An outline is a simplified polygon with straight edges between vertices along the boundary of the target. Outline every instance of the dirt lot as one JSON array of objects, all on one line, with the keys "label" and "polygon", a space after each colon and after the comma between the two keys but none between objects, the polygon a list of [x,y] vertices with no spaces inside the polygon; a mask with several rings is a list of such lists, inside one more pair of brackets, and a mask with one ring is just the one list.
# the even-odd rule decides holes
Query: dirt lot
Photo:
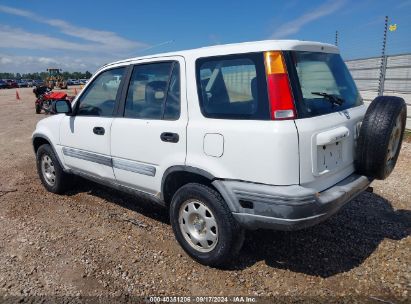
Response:
[{"label": "dirt lot", "polygon": [[387,181],[373,183],[375,193],[364,193],[325,223],[303,231],[291,232],[258,231],[248,232],[239,258],[226,270],[218,270],[199,265],[187,256],[175,241],[166,211],[153,206],[146,202],[82,180],[74,190],[62,196],[54,195],[45,191],[37,176],[31,142],[31,135],[37,121],[45,116],[34,114],[34,96],[29,89],[19,89],[21,101],[15,100],[15,90],[0,90],[0,296],[54,295],[61,296],[192,295],[214,296],[221,295],[268,295],[287,300],[332,301],[348,300],[347,296],[369,301],[410,301],[411,275],[411,143],[404,143],[397,168]]}]

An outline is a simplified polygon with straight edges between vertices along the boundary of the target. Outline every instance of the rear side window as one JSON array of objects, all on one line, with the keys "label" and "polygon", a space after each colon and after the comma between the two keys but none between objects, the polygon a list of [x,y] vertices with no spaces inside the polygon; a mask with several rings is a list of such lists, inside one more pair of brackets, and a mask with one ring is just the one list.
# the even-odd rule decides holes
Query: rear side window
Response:
[{"label": "rear side window", "polygon": [[175,120],[179,118],[180,114],[180,79],[179,66],[178,62],[159,62],[161,63],[144,64],[135,66],[131,77],[126,100],[124,117],[129,118],[152,119],[160,119]]},{"label": "rear side window", "polygon": [[202,112],[205,117],[216,118],[243,119],[269,119],[268,101],[266,89],[263,56],[259,53],[254,54],[247,54],[202,58],[196,61],[198,93]]},{"label": "rear side window", "polygon": [[[302,99],[298,107],[299,117],[310,117],[322,115],[343,110],[357,106],[362,104],[362,99],[351,75],[339,54],[335,54],[315,52],[306,52],[298,51],[292,53],[293,62],[300,86],[300,91]],[[342,105],[333,104],[330,99],[334,97],[342,100]],[[325,94],[330,96],[324,96]]]}]

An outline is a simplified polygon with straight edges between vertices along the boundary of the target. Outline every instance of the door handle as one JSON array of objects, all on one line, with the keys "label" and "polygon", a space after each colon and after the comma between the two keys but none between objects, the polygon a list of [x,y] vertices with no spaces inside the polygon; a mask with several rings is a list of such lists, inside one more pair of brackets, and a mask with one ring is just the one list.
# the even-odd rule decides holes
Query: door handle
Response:
[{"label": "door handle", "polygon": [[179,140],[179,135],[177,133],[165,132],[160,135],[161,140],[165,142],[177,143]]},{"label": "door handle", "polygon": [[93,133],[97,135],[104,135],[105,133],[105,129],[102,127],[94,127],[93,129]]}]

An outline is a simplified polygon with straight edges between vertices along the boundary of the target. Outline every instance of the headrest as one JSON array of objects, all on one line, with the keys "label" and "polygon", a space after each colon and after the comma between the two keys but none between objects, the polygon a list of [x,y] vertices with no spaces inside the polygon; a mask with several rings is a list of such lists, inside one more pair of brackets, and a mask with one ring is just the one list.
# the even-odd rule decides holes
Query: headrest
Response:
[{"label": "headrest", "polygon": [[163,101],[166,92],[165,92],[167,84],[167,82],[165,81],[151,81],[146,84],[145,93],[146,101],[149,102],[159,102]]}]

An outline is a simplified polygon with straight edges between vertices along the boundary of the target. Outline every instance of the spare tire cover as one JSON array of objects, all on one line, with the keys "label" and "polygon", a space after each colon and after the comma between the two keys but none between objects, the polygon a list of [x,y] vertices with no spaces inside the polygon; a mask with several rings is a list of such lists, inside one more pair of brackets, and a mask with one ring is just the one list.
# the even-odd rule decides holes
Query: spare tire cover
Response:
[{"label": "spare tire cover", "polygon": [[367,110],[361,126],[356,149],[356,170],[361,174],[378,179],[384,179],[388,177],[394,168],[400,151],[405,127],[407,111],[405,102],[402,98],[393,96],[379,96],[373,100]]}]

